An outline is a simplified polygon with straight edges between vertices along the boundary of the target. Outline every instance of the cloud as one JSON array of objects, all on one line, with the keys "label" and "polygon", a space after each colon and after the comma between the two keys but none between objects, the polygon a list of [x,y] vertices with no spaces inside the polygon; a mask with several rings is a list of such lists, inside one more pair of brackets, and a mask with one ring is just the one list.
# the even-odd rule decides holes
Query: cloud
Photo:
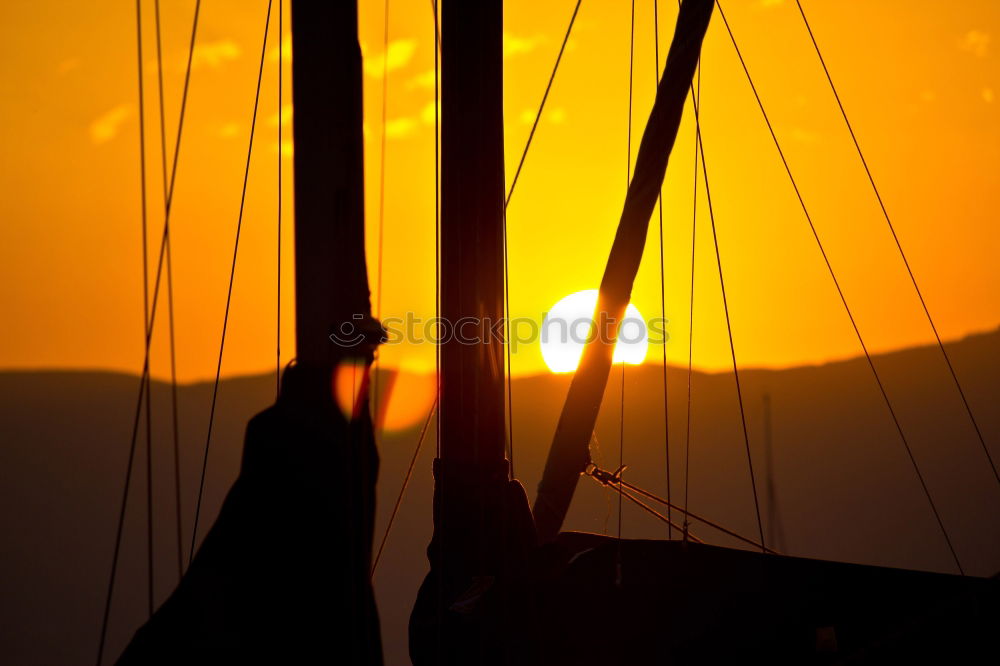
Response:
[{"label": "cloud", "polygon": [[195,46],[192,62],[192,69],[196,69],[202,66],[206,66],[214,69],[239,58],[242,52],[238,44],[229,39],[218,40],[218,41],[203,43]]},{"label": "cloud", "polygon": [[434,87],[435,75],[433,68],[415,76],[408,80],[406,86],[406,90],[421,89],[431,89]]},{"label": "cloud", "polygon": [[99,145],[108,142],[118,134],[121,124],[131,116],[132,112],[132,107],[128,104],[122,104],[108,111],[93,121],[90,126],[89,131],[91,139],[94,144]]},{"label": "cloud", "polygon": [[[291,62],[292,48],[291,37],[287,35],[282,39],[281,50],[282,59],[286,62]],[[277,62],[279,59],[279,52],[277,46],[273,46],[268,49],[266,57],[269,62]]]},{"label": "cloud", "polygon": [[388,120],[385,127],[385,133],[387,138],[402,138],[412,133],[416,127],[417,123],[415,119],[407,117],[402,117],[396,119]]},{"label": "cloud", "polygon": [[540,35],[529,37],[518,37],[504,31],[503,36],[503,57],[505,58],[533,51],[545,38]]},{"label": "cloud", "polygon": [[[280,116],[281,114],[280,121],[283,126],[287,126],[291,122],[293,111],[292,104],[287,103],[282,106]],[[268,119],[269,126],[273,127],[277,127],[279,122],[278,114],[273,112]]]},{"label": "cloud", "polygon": [[990,34],[976,30],[969,30],[959,44],[960,48],[965,51],[969,52],[980,58],[985,57],[987,54],[990,41]]},{"label": "cloud", "polygon": [[802,143],[811,144],[817,142],[821,135],[799,127],[793,127],[791,130],[790,135],[793,140]]},{"label": "cloud", "polygon": [[[552,107],[543,111],[541,120],[557,126],[565,122],[567,115],[565,109],[561,107]],[[527,125],[534,124],[537,113],[537,109],[523,109],[518,117],[521,123]]]},{"label": "cloud", "polygon": [[[429,125],[434,124],[435,120],[435,105],[433,100],[425,105],[420,114],[421,121]],[[440,116],[440,110],[438,109],[437,115]]]},{"label": "cloud", "polygon": [[403,68],[409,63],[416,49],[416,41],[411,39],[404,39],[390,42],[387,51],[381,54],[364,57],[363,65],[364,72],[374,78],[382,78],[383,69],[389,72]]},{"label": "cloud", "polygon": [[60,62],[57,68],[58,75],[65,75],[79,68],[81,64],[80,58],[71,58]]}]

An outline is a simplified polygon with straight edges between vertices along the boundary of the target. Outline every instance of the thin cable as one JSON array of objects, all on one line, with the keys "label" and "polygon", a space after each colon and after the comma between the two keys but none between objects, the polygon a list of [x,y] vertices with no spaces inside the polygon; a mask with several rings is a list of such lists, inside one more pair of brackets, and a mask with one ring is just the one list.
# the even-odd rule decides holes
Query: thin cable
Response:
[{"label": "thin cable", "polygon": [[[140,116],[140,172],[143,286],[143,304],[144,310],[143,319],[145,354],[148,365],[149,349],[148,341],[149,335],[149,307],[147,245],[147,201],[145,165],[144,93],[141,2],[136,0],[138,92]],[[127,500],[135,451],[136,433],[146,386],[145,375],[140,382],[140,395],[136,411],[136,416],[128,460],[124,494],[114,549],[109,586],[103,617],[97,659],[98,666],[102,659],[110,610]]]},{"label": "thin cable", "polygon": [[282,104],[283,82],[283,0],[279,0],[278,73],[278,131],[277,200],[277,222],[276,311],[276,401],[280,395],[281,367],[281,281],[282,273],[281,269],[282,249],[282,223],[283,183],[282,179],[283,171],[283,108]]},{"label": "thin cable", "polygon": [[[437,0],[430,0],[434,22],[434,121],[435,143],[434,151],[435,197],[435,317],[440,325],[440,220],[440,118],[439,63],[441,48],[441,36]],[[443,614],[445,602],[444,577],[444,539],[438,539],[436,556],[442,570],[438,578],[436,612],[437,610],[437,643],[438,661],[443,663],[444,647],[444,618]],[[435,347],[435,400],[440,407],[441,389],[441,346],[439,341]],[[439,413],[435,423],[436,445],[436,461],[441,459],[441,419]],[[435,474],[435,492],[444,495],[444,472],[439,476]],[[444,527],[444,512],[439,512],[435,530]],[[432,504],[436,504],[436,499],[432,499]]]},{"label": "thin cable", "polygon": [[[431,0],[434,22],[434,36],[435,40],[434,59],[434,167],[435,189],[435,316],[440,326],[440,125],[439,102],[440,98],[439,85],[439,63],[441,43],[439,25],[438,8],[436,0]],[[441,350],[440,343],[435,344],[435,383],[436,402],[440,402],[441,392]],[[435,422],[436,448],[436,457],[441,458],[441,438],[440,417]]]},{"label": "thin cable", "polygon": [[[386,135],[387,117],[389,23],[389,0],[384,1],[382,83],[380,156],[379,171],[379,202],[376,282],[377,286],[375,318],[379,319],[381,315],[383,288],[383,254],[385,198]],[[374,386],[372,402],[376,420],[373,432],[376,442],[380,441],[383,420],[379,410],[380,404],[379,386],[380,382],[380,356],[376,350],[374,361]]]},{"label": "thin cable", "polygon": [[920,303],[951,376],[992,471],[998,484],[1000,484],[1000,473],[990,453],[983,434],[969,403],[925,300],[916,280],[914,273],[907,258],[881,195],[842,102],[812,29],[800,1],[795,1],[845,123],[869,181]]},{"label": "thin cable", "polygon": [[[656,518],[679,530],[683,529],[682,527],[672,523],[670,519],[622,488],[620,481],[617,485],[609,485],[608,487],[619,493],[619,498],[625,498]],[[688,534],[690,540],[703,545],[706,542],[692,534]],[[620,551],[620,538],[617,545]]]},{"label": "thin cable", "polygon": [[[957,567],[960,573],[964,576],[964,570],[914,456],[904,432],[878,373],[839,283],[833,269],[791,170],[750,74],[720,3],[716,0],[716,4],[761,112],[812,233],[860,344],[877,385],[889,412],[914,471]],[[702,162],[704,168],[704,149],[702,144]]]},{"label": "thin cable", "polygon": [[506,206],[502,211],[503,239],[504,285],[505,351],[506,359],[506,375],[505,379],[507,396],[507,435],[509,470],[510,478],[516,478],[514,463],[512,379],[510,320],[510,300],[508,246]]},{"label": "thin cable", "polygon": [[[634,50],[635,0],[631,0],[630,31],[629,71],[628,82],[628,116],[627,139],[626,181],[626,194],[631,178],[631,137],[633,90]],[[625,437],[624,433],[625,425],[624,421],[625,405],[625,362],[622,358],[621,365],[619,444],[619,469],[624,471],[624,451]],[[621,487],[622,478],[619,474],[619,491],[617,530],[618,546],[616,556],[616,582],[620,585],[622,581],[622,559],[621,550],[623,507],[622,499],[625,494]]]},{"label": "thin cable", "polygon": [[[141,3],[137,0],[137,11],[139,58],[139,120],[142,205],[142,246],[143,295],[144,321],[148,322],[149,313],[147,207],[145,132],[144,87],[142,70],[141,11]],[[154,608],[154,565],[153,538],[154,524],[152,492],[152,442],[150,385],[150,376],[145,374],[145,385],[146,486],[147,530],[147,593],[148,617],[152,616]],[[145,336],[145,353],[148,358],[150,352],[148,336]]]},{"label": "thin cable", "polygon": [[[144,98],[144,81],[142,67],[142,39],[141,0],[136,0],[139,79],[138,87],[139,101],[140,164],[142,211],[141,218],[144,322],[148,322],[149,308],[148,269],[147,201]],[[151,618],[154,608],[153,502],[152,497],[152,442],[150,384],[150,376],[145,374],[145,384],[146,483],[147,519],[147,571],[148,613]],[[149,336],[145,336],[145,354],[148,359],[150,353],[150,343]]]},{"label": "thin cable", "polygon": [[[166,241],[169,236],[170,203],[172,199],[179,156],[190,81],[190,77],[200,9],[200,0],[196,4],[180,111],[177,136],[173,157],[170,190],[164,224],[164,232],[161,239],[148,322],[146,326],[146,349],[140,380],[140,386],[134,415],[126,474],[113,554],[97,656],[97,665],[101,663],[105,644],[122,537],[139,426],[149,373],[149,355],[148,351],[156,316],[161,275],[163,266]],[[141,76],[141,54],[140,56],[140,78]]]},{"label": "thin cable", "polygon": [[223,325],[209,417],[208,427],[194,520],[189,556],[189,567],[193,559],[197,538],[197,532],[204,489],[211,438],[221,373],[221,369],[235,274],[250,166],[264,64],[269,24],[271,14],[272,0],[269,0],[263,39],[249,140],[234,247],[229,280]]},{"label": "thin cable", "polygon": [[[675,504],[671,506],[670,502],[655,494],[622,480],[620,484],[627,489],[669,508],[673,508],[685,515],[685,518],[689,517],[758,549],[763,548],[760,544],[729,529],[715,522],[680,507]],[[585,473],[604,485],[618,482],[622,469],[614,473],[601,469],[592,462]],[[769,548],[764,548],[765,552],[772,554],[781,554]]]},{"label": "thin cable", "polygon": [[[669,434],[667,359],[666,341],[664,338],[662,345],[662,370],[665,460],[666,490],[668,501],[671,497],[671,484]],[[662,184],[658,192],[658,202],[659,244],[661,307],[661,322],[665,324],[666,320],[665,303],[665,249],[663,219],[662,190]],[[660,75],[659,54],[658,13],[658,0],[654,0],[653,4],[654,16],[654,46],[655,84],[658,89]],[[672,539],[673,524],[668,522],[668,539]],[[672,519],[670,506],[667,507],[667,517]]]},{"label": "thin cable", "polygon": [[569,39],[582,0],[577,0],[555,62],[528,137],[505,200],[504,209],[509,205],[514,189],[516,185],[538,125],[565,49]]},{"label": "thin cable", "polygon": [[[176,522],[178,581],[183,576],[183,539],[180,473],[178,399],[177,393],[175,327],[173,298],[172,257],[170,235],[166,241],[166,260],[169,343],[171,378],[171,397],[175,502]],[[159,119],[161,146],[161,159],[164,205],[165,212],[169,193],[164,98],[160,1],[155,0],[155,16],[159,105]]]},{"label": "thin cable", "polygon": [[[688,351],[685,450],[684,489],[684,507],[685,513],[689,506],[690,469],[690,457],[692,401],[693,355],[693,333],[695,294],[695,284],[697,213],[700,130],[700,120],[696,112],[695,137],[692,220],[691,265],[689,307],[689,347]],[[692,98],[692,103],[695,109],[700,103],[701,81],[701,68],[700,59],[697,70],[697,85]]]},{"label": "thin cable", "polygon": [[[749,473],[753,494],[755,512],[760,540],[760,546],[763,552],[767,552],[760,509],[758,494],[754,472],[741,385],[728,304],[713,208],[707,172],[707,167],[704,149],[699,131],[697,135],[701,152],[701,162],[708,208],[719,277],[732,361],[734,377],[739,406]],[[695,110],[696,117],[700,115],[697,104]]]},{"label": "thin cable", "polygon": [[370,574],[373,578],[377,569],[382,553],[387,542],[396,517],[399,510],[409,482],[424,441],[426,433],[437,408],[437,400],[435,400],[419,433],[414,452],[406,472],[398,495],[373,562]]}]

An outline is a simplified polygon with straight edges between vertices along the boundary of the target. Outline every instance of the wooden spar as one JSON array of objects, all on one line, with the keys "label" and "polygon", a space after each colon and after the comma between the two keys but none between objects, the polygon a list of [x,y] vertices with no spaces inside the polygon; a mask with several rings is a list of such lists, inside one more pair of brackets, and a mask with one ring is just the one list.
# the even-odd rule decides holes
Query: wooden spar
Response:
[{"label": "wooden spar", "polygon": [[503,329],[503,204],[504,200],[503,135],[502,0],[447,0],[442,3],[442,125],[441,143],[442,195],[440,251],[441,271],[441,316],[446,325],[441,353],[441,457],[444,461],[492,467],[504,461],[504,341],[495,334]]},{"label": "wooden spar", "polygon": [[365,355],[360,345],[354,349],[333,344],[329,334],[339,331],[344,339],[353,339],[359,330],[369,344],[381,332],[371,317],[364,240],[364,212],[361,55],[357,33],[357,2],[353,1],[291,3],[293,59],[295,239],[296,329],[297,360],[301,363],[329,365],[344,355]]},{"label": "wooden spar", "polygon": [[666,65],[639,149],[633,179],[629,186],[619,224],[601,284],[595,316],[597,335],[586,346],[563,407],[546,464],[533,511],[539,543],[552,541],[561,528],[579,477],[589,461],[589,444],[609,375],[618,325],[624,316],[641,259],[649,223],[665,173],[667,163],[679,126],[685,101],[700,54],[702,41],[711,17],[714,0],[683,0]]}]

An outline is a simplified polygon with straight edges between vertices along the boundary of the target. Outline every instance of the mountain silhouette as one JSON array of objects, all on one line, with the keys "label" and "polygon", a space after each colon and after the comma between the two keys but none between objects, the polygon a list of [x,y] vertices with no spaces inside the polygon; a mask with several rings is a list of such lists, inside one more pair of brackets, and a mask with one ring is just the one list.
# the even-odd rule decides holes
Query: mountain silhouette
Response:
[{"label": "mountain silhouette", "polygon": [[[0,527],[4,536],[0,556],[0,659],[9,664],[77,663],[91,661],[96,650],[139,378],[121,373],[50,370],[0,372]],[[953,571],[949,553],[863,357],[817,365],[776,370],[746,369],[740,372],[762,516],[771,515],[763,489],[767,478],[773,480],[783,534],[782,551],[799,556],[936,571]],[[928,345],[873,357],[923,474],[968,574],[988,576],[1000,571],[1000,524],[995,519],[1000,492],[937,348]],[[689,508],[751,538],[757,529],[733,374],[695,372],[692,378]],[[596,431],[595,461],[608,470],[618,467],[620,435],[623,431],[626,480],[661,496],[666,490],[661,366],[626,367],[624,419],[621,412],[621,367],[614,367]],[[375,577],[387,664],[407,664],[406,624],[417,589],[427,570],[425,551],[431,532],[431,463],[434,453],[433,422]],[[274,401],[274,374],[226,379],[221,383],[200,525],[210,525],[239,469],[246,420]],[[108,639],[108,655],[117,655],[146,616],[145,444],[139,440]],[[568,386],[569,375],[534,375],[513,379],[514,470],[532,499]],[[155,572],[157,604],[172,591],[178,576],[169,385],[153,381]],[[948,350],[995,460],[1000,458],[1000,330],[948,343]],[[213,385],[203,382],[179,387],[183,530],[186,561]],[[377,548],[415,445],[422,418],[407,430],[385,433],[380,442],[381,470],[378,489]],[[617,496],[590,480],[581,479],[565,528],[617,535]],[[671,482],[671,499],[683,505],[687,392],[687,370],[668,367]],[[633,538],[667,537],[666,526],[626,503],[621,534]],[[764,394],[771,400],[773,465],[765,465]],[[735,540],[693,523],[692,532],[712,543],[740,547]],[[341,470],[328,470],[333,484]]]}]

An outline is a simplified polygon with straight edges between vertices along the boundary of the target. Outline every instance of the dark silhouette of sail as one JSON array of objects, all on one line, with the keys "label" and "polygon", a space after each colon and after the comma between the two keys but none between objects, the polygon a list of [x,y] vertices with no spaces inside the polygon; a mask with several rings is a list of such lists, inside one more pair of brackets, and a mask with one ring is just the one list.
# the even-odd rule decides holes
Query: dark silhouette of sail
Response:
[{"label": "dark silhouette of sail", "polygon": [[346,419],[331,396],[329,371],[299,365],[285,371],[280,400],[248,423],[241,471],[191,565],[176,590],[136,634],[118,664],[246,663],[310,663],[381,664],[378,618],[368,576],[372,530],[371,514],[378,463],[369,418]]},{"label": "dark silhouette of sail", "polygon": [[[119,660],[120,664],[193,663],[310,663],[381,664],[382,658],[378,619],[370,578],[378,458],[369,410],[367,372],[384,331],[371,315],[364,245],[364,218],[361,53],[357,39],[357,1],[313,2],[298,0],[292,4],[295,165],[296,312],[297,362],[285,371],[277,404],[254,417],[248,425],[240,475],[230,490],[220,512],[176,590],[137,633]],[[360,387],[351,405],[334,393],[337,372],[351,372]]]},{"label": "dark silhouette of sail", "polygon": [[664,177],[667,163],[680,123],[685,102],[701,51],[701,44],[712,14],[713,0],[683,0],[665,68],[640,145],[633,178],[629,186],[622,214],[600,287],[595,317],[596,332],[585,347],[560,416],[534,507],[534,518],[540,541],[545,542],[555,538],[566,514],[578,479],[589,461],[589,444],[611,367],[618,327],[624,317],[646,240],[648,226]]}]

